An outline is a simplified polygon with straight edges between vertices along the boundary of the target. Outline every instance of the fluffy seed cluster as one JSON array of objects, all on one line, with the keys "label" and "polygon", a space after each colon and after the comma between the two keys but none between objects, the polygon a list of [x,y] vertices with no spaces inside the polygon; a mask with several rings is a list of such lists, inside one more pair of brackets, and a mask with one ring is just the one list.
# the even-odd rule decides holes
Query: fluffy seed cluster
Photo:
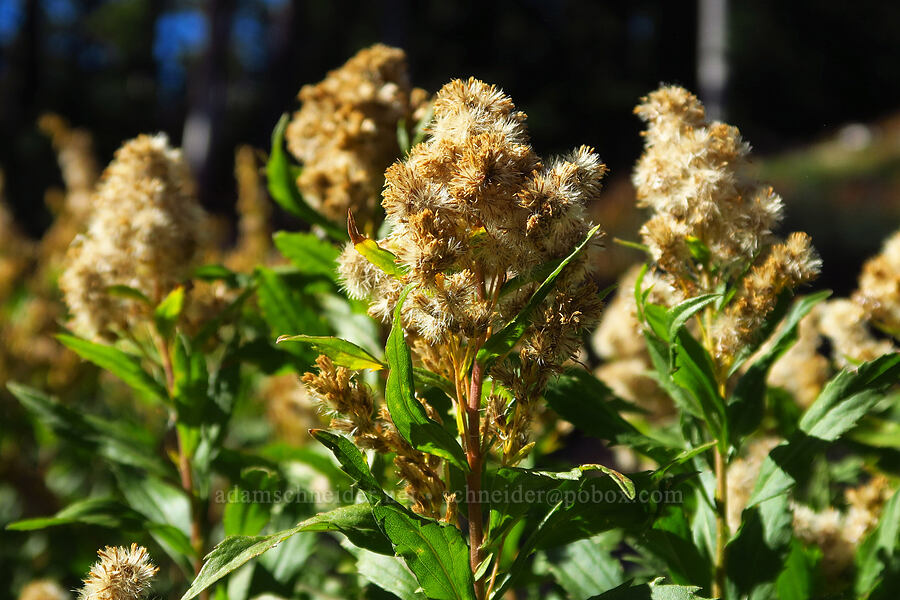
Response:
[{"label": "fluffy seed cluster", "polygon": [[892,493],[887,481],[883,476],[876,476],[865,484],[845,491],[846,510],[842,511],[832,507],[827,508],[822,511],[816,511],[805,505],[796,504],[792,507],[794,533],[801,540],[822,550],[822,571],[831,580],[839,579],[853,564],[857,548],[865,536],[877,525],[882,509]]},{"label": "fluffy seed cluster", "polygon": [[768,385],[789,391],[800,406],[808,408],[818,396],[831,373],[829,359],[819,352],[821,341],[820,329],[821,307],[817,307],[799,323],[797,340],[774,364],[769,372]]},{"label": "fluffy seed cluster", "polygon": [[782,243],[777,243],[772,232],[782,219],[783,204],[773,190],[750,179],[745,172],[750,148],[736,128],[723,123],[706,121],[704,108],[696,97],[680,87],[663,87],[646,97],[635,111],[647,124],[644,153],[637,164],[633,176],[639,204],[652,209],[653,215],[641,230],[642,237],[657,264],[676,286],[692,296],[716,291],[722,283],[740,282],[735,301],[729,305],[711,331],[715,353],[724,362],[749,339],[771,309],[782,291],[794,288],[813,279],[820,269],[820,262],[805,233],[793,233]]},{"label": "fluffy seed cluster", "polygon": [[79,600],[138,600],[144,597],[150,588],[151,582],[159,569],[152,562],[146,549],[133,543],[130,548],[120,547],[108,547],[98,551],[99,560],[92,567],[79,594]]},{"label": "fluffy seed cluster", "polygon": [[[545,275],[539,268],[569,255],[591,230],[584,207],[598,196],[606,168],[593,150],[585,146],[545,164],[530,146],[523,113],[516,110],[510,98],[497,88],[473,78],[449,82],[435,95],[429,137],[387,170],[383,204],[391,233],[378,244],[395,254],[406,273],[401,279],[385,274],[349,244],[339,259],[339,272],[350,295],[370,301],[370,314],[389,321],[402,289],[409,282],[416,283],[401,312],[416,355],[444,373],[465,362],[465,350],[477,345],[519,313]],[[487,427],[502,434],[505,461],[527,451],[527,423],[548,376],[578,350],[581,332],[597,322],[602,306],[596,285],[590,274],[588,253],[583,253],[566,268],[543,304],[534,311],[517,357],[496,364],[490,372],[494,380],[502,383],[516,400],[515,413]],[[434,361],[435,348],[444,359]]]},{"label": "fluffy seed cluster", "polygon": [[887,340],[877,339],[872,333],[865,309],[855,302],[845,299],[835,299],[824,303],[819,310],[819,331],[831,342],[833,359],[839,368],[851,368],[854,364],[865,361],[869,361],[894,350],[893,344]]},{"label": "fluffy seed cluster", "polygon": [[19,595],[18,600],[70,600],[71,596],[66,590],[55,581],[51,580],[36,580],[30,582],[23,587]]},{"label": "fluffy seed cluster", "polygon": [[72,317],[71,326],[75,331],[90,337],[109,337],[114,329],[125,325],[143,309],[139,303],[110,295],[109,286],[124,285],[138,290],[156,303],[188,275],[202,244],[202,235],[205,214],[196,201],[192,181],[180,151],[170,147],[166,137],[161,134],[154,136],[142,135],[124,144],[104,173],[101,182],[92,198],[93,210],[87,232],[74,240],[68,251],[65,271],[59,281]]},{"label": "fluffy seed cluster", "polygon": [[[310,394],[332,415],[330,428],[351,435],[359,447],[395,455],[394,464],[400,477],[407,482],[406,492],[413,502],[413,511],[433,517],[439,517],[444,497],[445,487],[440,475],[441,460],[435,456],[423,453],[410,446],[394,427],[389,413],[384,405],[376,411],[376,402],[368,387],[353,376],[348,369],[334,365],[330,358],[320,355],[317,360],[318,373],[306,373],[302,380]],[[440,417],[427,403],[422,402],[431,419],[440,421]]]},{"label": "fluffy seed cluster", "polygon": [[881,253],[865,263],[859,278],[859,288],[854,299],[864,307],[871,320],[879,327],[900,339],[900,231],[897,231],[885,242]]},{"label": "fluffy seed cluster", "polygon": [[370,224],[374,217],[377,200],[384,181],[384,170],[400,153],[397,137],[398,123],[402,121],[410,127],[418,115],[415,111],[425,103],[425,91],[411,89],[407,69],[405,53],[400,49],[378,44],[362,50],[341,67],[333,71],[319,84],[303,86],[298,96],[303,106],[294,116],[286,132],[288,147],[292,154],[303,163],[303,170],[298,179],[298,188],[320,211],[337,222],[343,222],[350,208],[361,222]]},{"label": "fluffy seed cluster", "polygon": [[[524,114],[516,110],[511,100],[497,88],[474,79],[446,84],[435,97],[431,138],[415,147],[405,161],[395,163],[387,172],[383,204],[393,232],[379,244],[395,253],[408,272],[407,279],[418,284],[403,307],[409,328],[433,345],[445,344],[453,337],[476,338],[521,307],[534,289],[534,283],[501,297],[502,286],[516,275],[526,279],[535,267],[567,255],[591,228],[584,211],[585,203],[596,197],[606,168],[591,149],[584,147],[545,166],[528,143]],[[566,271],[543,311],[536,314],[534,333],[526,342],[531,357],[553,364],[569,356],[577,345],[577,332],[598,320],[600,308],[595,285],[588,276],[585,259]],[[371,299],[371,314],[388,320],[405,282],[386,275],[348,246],[340,259],[340,274],[353,297]]]}]

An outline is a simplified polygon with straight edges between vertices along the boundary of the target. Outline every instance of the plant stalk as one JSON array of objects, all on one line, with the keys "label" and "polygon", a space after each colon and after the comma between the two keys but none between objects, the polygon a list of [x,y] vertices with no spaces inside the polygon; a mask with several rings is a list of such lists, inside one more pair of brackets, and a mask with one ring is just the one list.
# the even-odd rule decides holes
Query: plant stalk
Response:
[{"label": "plant stalk", "polygon": [[[202,569],[206,543],[203,523],[204,517],[204,508],[194,493],[194,487],[190,461],[190,457],[186,451],[182,435],[176,424],[176,433],[178,462],[177,466],[181,485],[188,497],[191,509],[191,545],[195,552],[195,557],[192,562],[196,577]],[[174,371],[171,356],[168,345],[156,331],[158,349],[165,374],[168,394],[174,402]],[[204,590],[199,596],[201,600],[207,600],[209,596],[208,590]]]},{"label": "plant stalk", "polygon": [[[467,500],[469,524],[470,566],[474,575],[483,560],[483,553],[482,546],[484,538],[482,509],[479,498],[481,489],[482,453],[480,427],[480,416],[481,396],[484,372],[482,365],[475,360],[472,369],[470,390],[466,408],[468,424],[467,429],[467,459],[470,470],[467,476]],[[485,599],[485,589],[484,576],[474,583],[476,596],[479,600]]]}]

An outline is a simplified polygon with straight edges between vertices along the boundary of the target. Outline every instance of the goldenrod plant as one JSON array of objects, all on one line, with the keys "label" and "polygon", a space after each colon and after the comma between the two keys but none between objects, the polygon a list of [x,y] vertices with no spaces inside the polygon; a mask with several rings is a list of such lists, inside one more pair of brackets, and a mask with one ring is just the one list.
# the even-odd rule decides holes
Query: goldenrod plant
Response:
[{"label": "goldenrod plant", "polygon": [[[78,387],[91,402],[54,397],[24,382],[7,385],[63,459],[69,449],[90,463],[82,494],[53,515],[17,520],[6,528],[21,532],[100,530],[107,539],[79,594],[86,600],[170,598],[398,598],[402,600],[803,598],[832,597],[893,598],[900,582],[900,498],[897,494],[900,358],[891,339],[898,332],[896,241],[864,267],[857,292],[846,300],[810,289],[823,265],[806,233],[778,234],[785,204],[773,189],[749,176],[750,148],[734,126],[708,120],[699,100],[682,87],[664,86],[642,100],[635,112],[646,124],[645,149],[632,174],[638,204],[650,212],[637,240],[623,243],[647,260],[625,273],[613,296],[597,275],[606,241],[589,208],[602,200],[607,169],[595,149],[582,145],[559,157],[541,158],[529,140],[526,116],[500,88],[474,78],[452,80],[432,95],[411,85],[402,50],[379,45],[363,50],[320,83],[301,89],[299,110],[276,125],[265,169],[267,192],[278,206],[306,223],[303,231],[273,231],[256,152],[245,146],[235,154],[241,220],[231,249],[217,241],[215,221],[200,208],[183,155],[162,135],[141,135],[125,144],[82,199],[58,282],[68,312],[55,339],[99,370],[101,376]],[[67,597],[56,581],[36,571],[19,597]],[[43,122],[59,146],[84,147],[59,120]],[[85,152],[65,162],[91,173]],[[592,450],[575,452],[569,442],[589,438]]]}]

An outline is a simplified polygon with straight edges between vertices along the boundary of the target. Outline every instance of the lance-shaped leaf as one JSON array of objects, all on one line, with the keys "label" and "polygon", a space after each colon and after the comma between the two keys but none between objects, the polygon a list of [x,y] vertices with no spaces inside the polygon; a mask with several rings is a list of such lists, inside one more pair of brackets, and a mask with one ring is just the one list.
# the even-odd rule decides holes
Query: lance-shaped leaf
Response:
[{"label": "lance-shaped leaf", "polygon": [[56,338],[64,345],[83,358],[108,371],[120,378],[141,396],[153,400],[168,401],[168,394],[164,385],[145,371],[142,367],[138,358],[114,347],[89,341],[73,336],[59,333]]},{"label": "lance-shaped leaf", "polygon": [[411,354],[404,337],[401,315],[402,304],[412,288],[410,284],[403,292],[396,305],[392,329],[388,337],[385,354],[389,369],[385,393],[385,400],[393,422],[399,433],[416,449],[442,457],[464,471],[468,471],[468,465],[463,451],[456,439],[437,422],[429,418],[422,404],[416,399]]},{"label": "lance-shaped leaf", "polygon": [[354,370],[370,369],[375,371],[383,369],[384,365],[367,351],[353,343],[336,337],[326,336],[284,335],[277,338],[277,343],[299,343],[311,346],[321,353],[327,356],[337,365]]},{"label": "lance-shaped leaf", "polygon": [[[181,600],[190,600],[223,577],[300,532],[312,532],[335,531],[350,535],[363,530],[378,536],[377,529],[370,504],[362,503],[339,508],[310,518],[289,529],[265,536],[236,536],[226,538],[208,555],[201,570]],[[383,551],[383,546],[378,550]]]},{"label": "lance-shaped leaf", "polygon": [[183,286],[178,286],[165,297],[155,309],[153,317],[158,331],[166,339],[170,339],[173,333],[184,304],[185,295]]},{"label": "lance-shaped leaf", "polygon": [[570,369],[549,382],[544,394],[547,403],[560,416],[567,420],[580,430],[590,435],[616,444],[628,446],[662,464],[668,463],[679,451],[670,448],[661,441],[645,435],[622,417],[618,411],[627,410],[638,411],[637,407],[630,406],[614,396],[612,390],[583,369]]},{"label": "lance-shaped leaf", "polygon": [[885,389],[900,382],[900,353],[891,353],[861,364],[855,372],[842,371],[829,382],[801,419],[798,431],[785,443],[773,449],[764,463],[753,494],[748,504],[749,507],[790,490],[799,475],[807,470],[811,457],[822,449],[823,445],[834,441],[851,428],[880,400]]},{"label": "lance-shaped leaf", "polygon": [[599,224],[591,229],[585,237],[567,257],[551,272],[534,293],[520,312],[505,326],[490,337],[479,351],[476,358],[482,365],[489,366],[493,361],[509,352],[522,337],[530,324],[531,315],[547,296],[553,288],[556,280],[568,264],[573,260],[584,250],[600,229]]},{"label": "lance-shaped leaf", "polygon": [[397,256],[388,250],[380,246],[376,241],[361,234],[358,230],[352,212],[348,212],[348,234],[356,250],[371,263],[386,273],[398,279],[402,278],[408,270],[406,266],[399,263]]},{"label": "lance-shaped leaf", "polygon": [[585,600],[595,595],[598,591],[612,588],[622,583],[625,578],[621,562],[613,554],[621,541],[621,535],[607,533],[577,541],[554,551],[547,551],[550,558],[549,570],[566,593],[569,600]]},{"label": "lance-shaped leaf", "polygon": [[778,332],[772,339],[767,350],[760,355],[740,378],[730,399],[728,409],[729,421],[735,437],[748,434],[756,429],[763,416],[766,390],[766,380],[770,369],[777,359],[784,354],[797,339],[800,320],[808,314],[814,306],[829,296],[831,292],[828,290],[800,298],[792,305]]},{"label": "lance-shaped leaf", "polygon": [[266,167],[268,190],[272,198],[285,210],[299,217],[308,223],[320,226],[325,231],[333,238],[337,240],[346,240],[346,235],[343,230],[312,208],[305,200],[296,187],[296,178],[284,149],[283,140],[288,121],[288,114],[283,114],[279,120],[272,134],[270,155]]},{"label": "lance-shaped leaf", "polygon": [[102,419],[64,405],[40,391],[10,381],[7,387],[28,411],[32,413],[59,436],[113,463],[136,467],[164,477],[171,474],[171,466],[159,458],[156,452],[155,441],[145,430],[127,426],[119,422]]},{"label": "lance-shaped leaf", "polygon": [[294,233],[279,231],[273,235],[273,240],[277,248],[300,272],[309,275],[322,275],[336,281],[336,262],[340,253],[337,247],[326,241],[321,240],[315,234],[306,232]]},{"label": "lance-shaped leaf", "polygon": [[390,539],[396,553],[404,559],[429,599],[438,600],[475,600],[473,576],[469,564],[469,549],[460,532],[456,527],[416,518],[397,506],[383,504],[373,507],[374,513],[386,536]]},{"label": "lance-shaped leaf", "polygon": [[896,597],[900,587],[900,491],[896,491],[883,509],[877,526],[863,541],[859,546],[856,553],[857,574],[855,586],[857,597],[874,598]]},{"label": "lance-shaped leaf", "polygon": [[708,600],[697,593],[701,588],[694,586],[671,585],[661,584],[662,577],[649,583],[635,585],[630,581],[594,597],[589,600]]},{"label": "lance-shaped leaf", "polygon": [[356,482],[372,503],[382,502],[387,496],[371,472],[364,457],[358,448],[347,438],[324,430],[312,429],[309,433],[329,449],[339,461],[342,470]]},{"label": "lance-shaped leaf", "polygon": [[404,600],[427,600],[419,584],[414,575],[400,558],[393,556],[386,556],[363,550],[356,550],[357,559],[356,568],[359,574],[370,582]]}]

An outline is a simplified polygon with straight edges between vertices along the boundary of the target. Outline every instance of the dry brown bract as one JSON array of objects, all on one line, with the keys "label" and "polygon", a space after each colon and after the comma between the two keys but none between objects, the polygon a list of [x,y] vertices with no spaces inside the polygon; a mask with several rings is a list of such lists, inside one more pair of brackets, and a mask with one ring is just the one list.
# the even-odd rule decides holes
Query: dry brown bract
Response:
[{"label": "dry brown bract", "polygon": [[286,137],[289,150],[304,165],[297,184],[303,195],[328,217],[338,222],[345,221],[348,209],[352,209],[360,223],[371,224],[384,179],[384,170],[400,153],[397,137],[398,123],[402,120],[408,127],[414,123],[416,109],[425,102],[425,92],[411,88],[407,71],[405,53],[399,49],[378,44],[362,50],[340,68],[333,71],[319,84],[303,86],[299,94],[302,105],[287,128]]}]

